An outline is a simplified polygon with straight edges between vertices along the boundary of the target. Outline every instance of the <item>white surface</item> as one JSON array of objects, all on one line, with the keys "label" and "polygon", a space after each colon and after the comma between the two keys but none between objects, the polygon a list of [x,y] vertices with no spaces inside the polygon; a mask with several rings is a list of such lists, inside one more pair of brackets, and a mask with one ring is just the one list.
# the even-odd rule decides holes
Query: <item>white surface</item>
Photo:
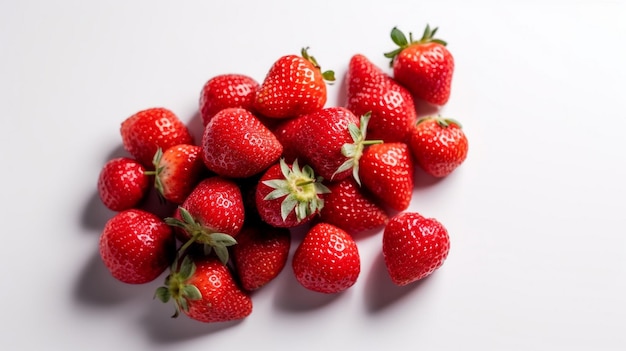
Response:
[{"label": "white surface", "polygon": [[[540,1],[505,5],[501,2],[423,1],[257,1],[101,1],[30,1],[0,2],[0,89],[3,199],[1,261],[4,271],[0,299],[3,303],[0,340],[4,350],[213,350],[254,346],[264,350],[408,349],[431,350],[626,350],[626,233],[624,229],[626,94],[626,7],[623,1]],[[161,279],[142,287],[122,285],[108,276],[97,256],[98,233],[111,214],[99,203],[94,186],[102,163],[120,152],[119,123],[130,114],[147,107],[166,106],[186,121],[193,121],[200,88],[209,77],[228,72],[249,74],[260,81],[275,59],[308,45],[324,69],[334,69],[341,78],[353,53],[362,53],[384,68],[387,62],[382,53],[394,48],[388,36],[393,25],[420,34],[426,23],[440,27],[439,36],[447,40],[457,62],[452,97],[442,114],[461,120],[470,141],[470,154],[464,166],[444,181],[417,185],[411,209],[439,219],[448,229],[452,239],[450,257],[440,271],[421,283],[403,289],[392,286],[382,265],[379,234],[361,238],[362,273],[355,287],[340,295],[328,296],[307,292],[295,283],[289,265],[276,281],[253,296],[254,313],[241,323],[204,325],[185,318],[169,319],[172,307],[151,299]],[[340,103],[341,83],[329,89],[329,106]]]}]

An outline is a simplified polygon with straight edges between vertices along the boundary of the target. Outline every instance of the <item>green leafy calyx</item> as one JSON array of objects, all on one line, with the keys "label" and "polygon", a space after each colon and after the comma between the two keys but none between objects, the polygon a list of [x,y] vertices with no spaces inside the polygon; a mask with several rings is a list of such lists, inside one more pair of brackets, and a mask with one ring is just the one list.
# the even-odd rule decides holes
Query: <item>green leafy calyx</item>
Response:
[{"label": "green leafy calyx", "polygon": [[438,29],[437,27],[431,29],[428,23],[420,40],[414,40],[411,31],[409,34],[409,38],[406,37],[405,34],[396,27],[393,28],[390,35],[393,42],[399,47],[394,50],[386,53],[385,52],[384,56],[390,59],[390,66],[392,66],[394,61],[398,54],[408,47],[412,45],[416,45],[428,43],[438,43],[446,47],[447,43],[440,39],[434,37]]},{"label": "green leafy calyx", "polygon": [[314,67],[320,71],[324,80],[329,83],[331,83],[335,81],[335,75],[334,71],[330,70],[325,71],[321,71],[321,67],[315,58],[308,53],[308,47],[302,48],[301,55],[305,60],[306,60],[312,63]]},{"label": "green leafy calyx", "polygon": [[175,306],[175,312],[172,316],[172,318],[176,318],[180,313],[180,311],[188,312],[189,308],[189,300],[198,300],[202,298],[202,295],[199,289],[194,285],[189,283],[195,273],[196,267],[192,260],[187,256],[185,256],[179,268],[171,273],[166,277],[164,286],[157,288],[155,292],[155,297],[164,303],[166,303],[173,299]]}]

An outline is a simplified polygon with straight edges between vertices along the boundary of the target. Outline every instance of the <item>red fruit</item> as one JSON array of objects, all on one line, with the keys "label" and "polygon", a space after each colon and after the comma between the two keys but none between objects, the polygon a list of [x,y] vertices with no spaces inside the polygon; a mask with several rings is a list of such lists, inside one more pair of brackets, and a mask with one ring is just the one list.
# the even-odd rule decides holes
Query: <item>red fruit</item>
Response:
[{"label": "red fruit", "polygon": [[391,31],[391,38],[399,48],[384,55],[390,59],[393,70],[394,78],[406,87],[416,97],[436,105],[443,105],[449,100],[454,67],[454,61],[453,57],[446,47],[446,42],[434,38],[437,28],[432,29],[427,25],[421,40],[414,41],[410,32],[408,41],[402,32],[396,28]]},{"label": "red fruit", "polygon": [[419,120],[413,131],[409,145],[418,165],[428,173],[436,177],[446,177],[465,161],[468,151],[468,141],[459,123],[454,120],[442,118],[427,117]]},{"label": "red fruit", "polygon": [[355,284],[360,272],[360,257],[356,243],[348,233],[337,227],[327,223],[318,223],[310,229],[294,253],[292,264],[295,276],[299,283],[307,289],[323,293],[335,293],[343,291]]},{"label": "red fruit", "polygon": [[334,81],[334,75],[332,71],[321,72],[320,67],[314,57],[309,55],[305,47],[301,52],[302,56],[292,55],[286,55],[281,57],[272,65],[256,95],[254,107],[260,114],[272,118],[289,118],[313,112],[324,107],[327,99],[327,92],[325,80]]},{"label": "red fruit", "polygon": [[255,223],[255,224],[244,227],[237,237],[238,244],[233,247],[233,258],[235,269],[240,280],[243,288],[248,291],[256,290],[264,286],[278,276],[286,264],[289,253],[291,242],[291,235],[289,230],[284,228],[277,228],[261,223]]},{"label": "red fruit", "polygon": [[171,147],[164,152],[159,148],[153,159],[155,171],[149,171],[148,174],[155,175],[155,187],[160,195],[165,199],[176,204],[181,204],[193,189],[197,185],[206,169],[202,160],[201,153],[201,147],[194,145],[182,144]]},{"label": "red fruit", "polygon": [[431,218],[425,218],[420,214],[412,212],[405,212],[391,218],[383,233],[383,254],[388,273],[395,284],[402,286],[424,278],[431,274],[443,264],[449,252],[450,244],[447,231],[440,222]]},{"label": "red fruit", "polygon": [[228,108],[217,113],[206,126],[204,132],[202,140],[203,160],[207,168],[221,176],[235,178],[245,178],[260,173],[278,160],[283,150],[282,146],[270,130],[266,127],[249,111],[239,108]]},{"label": "red fruit", "polygon": [[293,227],[307,222],[317,215],[324,205],[323,196],[329,192],[328,188],[321,183],[321,179],[316,177],[311,167],[305,166],[301,169],[297,160],[292,165],[288,165],[282,158],[278,163],[269,168],[260,179],[256,191],[256,208],[262,220],[275,227]]},{"label": "red fruit", "polygon": [[363,231],[380,227],[386,224],[388,220],[388,214],[371,198],[370,194],[366,194],[353,178],[347,178],[341,181],[331,183],[327,186],[331,192],[324,197],[324,206],[320,213],[320,221],[327,223],[332,224],[346,231],[351,234],[355,234]]},{"label": "red fruit", "polygon": [[139,204],[145,197],[150,185],[150,178],[141,164],[135,160],[130,158],[123,157],[110,160],[103,167],[99,175],[97,187],[100,199],[106,207],[114,211],[121,211],[132,208]]},{"label": "red fruit", "polygon": [[248,76],[239,74],[222,74],[214,77],[208,80],[203,87],[200,96],[199,103],[199,107],[204,127],[208,123],[213,116],[220,111],[227,108],[243,108],[252,111],[255,97],[260,85],[252,78]]},{"label": "red fruit", "polygon": [[367,132],[368,137],[372,139],[380,139],[386,142],[406,142],[410,132],[416,121],[416,112],[413,99],[409,91],[376,66],[363,55],[354,55],[351,59],[346,77],[347,87],[347,103],[346,107],[358,116],[371,112],[371,116]]},{"label": "red fruit", "polygon": [[190,258],[190,256],[185,256],[179,268],[166,277],[165,285],[157,289],[155,296],[165,303],[173,299],[176,307],[176,311],[173,317],[177,317],[181,312],[194,320],[207,323],[240,320],[251,314],[252,310],[252,302],[250,298],[236,283],[229,269],[213,257],[206,256]]},{"label": "red fruit", "polygon": [[414,181],[414,164],[408,146],[403,143],[386,143],[368,146],[364,152],[360,159],[360,169],[359,173],[363,186],[367,189],[379,200],[384,204],[396,210],[401,211],[407,209],[410,203],[412,196]]},{"label": "red fruit", "polygon": [[164,149],[180,144],[193,144],[193,139],[189,131],[183,122],[170,110],[163,108],[150,108],[136,113],[122,122],[120,130],[124,147],[130,154],[147,168],[151,170],[153,166],[152,162],[155,154],[159,148]]},{"label": "red fruit", "polygon": [[122,282],[130,284],[143,284],[154,280],[170,265],[174,257],[176,248],[175,238],[171,229],[165,222],[155,215],[141,210],[130,209],[118,213],[107,222],[101,235],[99,243],[99,252],[103,262],[114,278]]},{"label": "red fruit", "polygon": [[299,143],[299,135],[303,122],[307,118],[301,118],[305,116],[283,120],[272,129],[272,131],[283,147],[283,153],[282,158],[288,163],[293,163],[298,157],[301,147]]}]

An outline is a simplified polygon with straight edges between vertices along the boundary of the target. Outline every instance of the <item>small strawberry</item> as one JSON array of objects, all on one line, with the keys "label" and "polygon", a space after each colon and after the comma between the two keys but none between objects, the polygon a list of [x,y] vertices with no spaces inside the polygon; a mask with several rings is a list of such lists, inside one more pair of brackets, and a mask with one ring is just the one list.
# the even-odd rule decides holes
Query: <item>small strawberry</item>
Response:
[{"label": "small strawberry", "polygon": [[347,103],[346,107],[356,115],[362,115],[371,111],[371,116],[367,133],[369,138],[382,140],[386,142],[406,142],[410,132],[416,120],[416,111],[413,99],[409,91],[376,66],[363,55],[357,54],[351,58],[346,78],[347,86]]},{"label": "small strawberry", "polygon": [[296,159],[293,164],[289,165],[281,158],[280,162],[270,167],[259,180],[256,191],[256,208],[262,220],[275,227],[293,227],[307,222],[317,215],[324,205],[323,196],[329,192],[328,188],[321,183],[321,179],[315,176],[313,169],[308,166],[300,167]]},{"label": "small strawberry", "polygon": [[155,297],[165,303],[173,300],[175,307],[175,314],[171,317],[178,317],[181,312],[194,320],[207,323],[232,321],[242,319],[250,315],[252,311],[252,300],[236,283],[230,270],[215,258],[210,256],[201,256],[192,258],[188,255],[185,255],[179,267],[175,268],[166,278],[165,285],[156,289]]},{"label": "small strawberry", "polygon": [[402,286],[424,278],[431,274],[443,264],[449,252],[450,245],[448,232],[441,223],[434,219],[424,217],[416,212],[403,212],[391,218],[383,233],[383,254],[386,266],[392,280],[395,284]]},{"label": "small strawberry", "polygon": [[386,224],[388,220],[388,214],[371,198],[370,194],[366,194],[363,188],[360,187],[353,178],[347,178],[340,181],[331,183],[327,186],[331,192],[324,197],[324,206],[320,212],[320,221],[327,223],[332,224],[346,231],[351,235],[371,229],[377,228]]},{"label": "small strawberry", "polygon": [[279,58],[269,70],[256,95],[254,107],[260,114],[272,118],[290,118],[316,111],[324,107],[327,100],[327,94],[326,81],[334,81],[334,71],[326,71],[322,73],[319,65],[314,57],[308,54],[308,48],[302,48],[301,56],[293,55],[286,55]]},{"label": "small strawberry", "polygon": [[162,219],[151,213],[136,209],[130,209],[118,213],[107,222],[100,237],[99,244],[99,251],[102,261],[113,277],[122,282],[130,284],[144,284],[152,281],[162,274],[174,259],[176,242],[172,230]]},{"label": "small strawberry", "polygon": [[155,176],[155,187],[160,195],[165,199],[176,204],[181,204],[193,189],[197,185],[206,169],[202,160],[201,153],[202,149],[199,145],[181,144],[169,148],[163,152],[160,147],[154,157],[153,162],[155,170],[146,172]]},{"label": "small strawberry", "polygon": [[[303,123],[306,118],[298,117],[284,120],[279,120],[280,122],[272,128],[272,131],[283,147],[282,159],[283,157],[287,163],[292,163],[297,159],[301,148],[299,140],[299,134],[302,127]],[[305,117],[306,115],[301,116]]]},{"label": "small strawberry", "polygon": [[454,61],[453,57],[446,47],[447,43],[434,37],[438,28],[432,29],[427,25],[421,40],[414,41],[411,32],[408,39],[398,28],[392,28],[391,37],[393,41],[399,48],[385,54],[386,57],[391,59],[391,64],[394,78],[408,89],[416,97],[435,105],[443,105],[449,100],[454,67]]},{"label": "small strawberry", "polygon": [[452,119],[437,117],[427,117],[419,119],[413,130],[409,145],[418,165],[429,174],[435,177],[444,177],[450,174],[465,161],[468,151],[468,140],[459,123]]},{"label": "small strawberry", "polygon": [[120,211],[132,208],[139,204],[145,197],[150,185],[150,178],[145,169],[140,163],[133,159],[125,157],[120,157],[108,161],[103,167],[99,175],[97,186],[100,199],[106,207],[114,211]]},{"label": "small strawberry", "polygon": [[333,225],[326,223],[318,223],[309,230],[295,251],[292,262],[293,270],[297,281],[307,289],[323,293],[335,293],[343,291],[355,284],[360,273],[360,258],[357,246],[352,237],[345,231]]},{"label": "small strawberry", "polygon": [[290,250],[291,240],[291,235],[289,229],[272,227],[261,222],[245,226],[237,237],[238,244],[233,247],[233,258],[234,266],[243,288],[248,291],[256,290],[264,286],[278,276],[286,264]]},{"label": "small strawberry", "polygon": [[360,159],[360,170],[359,174],[364,187],[370,191],[374,196],[384,204],[395,210],[402,211],[408,208],[412,197],[414,181],[414,165],[409,148],[405,143],[385,143],[381,144],[372,145],[365,149]]},{"label": "small strawberry", "polygon": [[203,161],[208,169],[222,176],[232,178],[245,178],[260,173],[278,160],[283,150],[282,146],[271,131],[266,127],[250,112],[241,108],[228,108],[217,113],[206,126],[202,139]]},{"label": "small strawberry", "polygon": [[256,94],[260,86],[254,79],[248,76],[240,74],[224,74],[213,77],[206,82],[201,91],[199,102],[199,107],[204,127],[215,114],[224,109],[234,107],[243,108],[253,112],[253,105]]},{"label": "small strawberry", "polygon": [[152,160],[158,148],[166,149],[179,144],[193,144],[193,139],[185,124],[170,110],[163,108],[152,108],[140,111],[124,120],[121,125],[120,130],[124,147],[132,156],[149,169],[153,168]]}]

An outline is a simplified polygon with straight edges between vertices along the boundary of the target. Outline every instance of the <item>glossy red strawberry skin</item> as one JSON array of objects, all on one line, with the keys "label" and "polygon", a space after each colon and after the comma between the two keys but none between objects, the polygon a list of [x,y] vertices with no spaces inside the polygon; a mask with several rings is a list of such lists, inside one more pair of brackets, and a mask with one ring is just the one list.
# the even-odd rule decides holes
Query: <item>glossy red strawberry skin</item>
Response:
[{"label": "glossy red strawberry skin", "polygon": [[108,208],[114,211],[123,211],[137,206],[145,197],[150,186],[151,178],[146,174],[146,170],[140,163],[133,159],[126,157],[110,159],[103,167],[100,172],[97,185],[99,196],[103,204]]},{"label": "glossy red strawberry skin", "polygon": [[395,284],[401,286],[420,280],[430,275],[442,265],[449,254],[450,240],[447,230],[440,222],[432,218],[425,218],[421,214],[413,212],[403,212],[391,218],[383,233],[383,254],[388,273]]},{"label": "glossy red strawberry skin", "polygon": [[124,120],[121,125],[120,130],[124,148],[147,169],[151,169],[154,167],[152,163],[154,155],[159,147],[164,150],[170,147],[180,144],[193,144],[193,138],[185,124],[172,111],[165,108],[157,107],[143,110],[136,113]]},{"label": "glossy red strawberry skin", "polygon": [[358,249],[355,241],[347,232],[333,225],[326,223],[318,223],[309,230],[295,251],[292,262],[293,271],[298,282],[304,287],[310,290],[322,293],[336,293],[344,291],[355,284],[360,273],[360,258]]},{"label": "glossy red strawberry skin", "polygon": [[199,100],[199,108],[204,127],[215,114],[224,109],[229,108],[243,108],[253,112],[253,106],[255,97],[260,85],[257,81],[247,75],[239,74],[222,74],[209,79],[202,88]]},{"label": "glossy red strawberry skin", "polygon": [[217,113],[206,126],[202,138],[203,161],[208,169],[222,176],[232,178],[246,178],[262,172],[278,160],[283,150],[282,146],[272,132],[266,127],[249,111],[239,108],[228,108]]},{"label": "glossy red strawberry skin", "polygon": [[291,243],[291,235],[289,230],[285,228],[277,228],[261,223],[255,223],[244,227],[237,237],[237,244],[233,246],[233,258],[234,266],[243,288],[248,291],[252,291],[257,290],[274,280],[285,267],[289,254]]},{"label": "glossy red strawberry skin", "polygon": [[408,145],[404,143],[385,143],[372,145],[365,149],[359,163],[360,168],[359,173],[360,178],[364,187],[370,191],[381,204],[385,205],[395,210],[400,211],[406,210],[411,202],[414,184],[414,163]]},{"label": "glossy red strawberry skin", "polygon": [[430,175],[441,178],[450,174],[464,162],[467,157],[468,151],[468,140],[460,125],[455,121],[438,118],[424,118],[415,126],[410,139],[410,147],[415,158],[417,164]]},{"label": "glossy red strawberry skin", "polygon": [[382,140],[386,142],[406,142],[416,121],[416,111],[412,95],[409,91],[384,72],[363,55],[357,54],[351,58],[346,76],[347,88],[347,102],[346,107],[358,116],[371,112],[371,116],[368,127],[367,136],[368,140]]},{"label": "glossy red strawberry skin", "polygon": [[176,241],[171,228],[162,219],[151,213],[136,209],[130,209],[118,213],[106,223],[99,241],[99,253],[104,264],[114,278],[122,282],[130,284],[144,284],[152,281],[162,274],[171,263],[174,258]]},{"label": "glossy red strawberry skin", "polygon": [[159,163],[155,167],[158,171],[156,177],[158,177],[161,190],[161,195],[167,200],[175,204],[181,204],[191,192],[205,174],[208,174],[202,159],[202,149],[200,146],[188,144],[181,144],[169,148],[164,151]]},{"label": "glossy red strawberry skin", "polygon": [[293,163],[298,158],[301,148],[299,139],[299,135],[304,121],[306,119],[306,115],[305,115],[285,120],[280,120],[281,122],[273,127],[272,131],[283,147],[282,159],[283,157],[287,163]]}]

